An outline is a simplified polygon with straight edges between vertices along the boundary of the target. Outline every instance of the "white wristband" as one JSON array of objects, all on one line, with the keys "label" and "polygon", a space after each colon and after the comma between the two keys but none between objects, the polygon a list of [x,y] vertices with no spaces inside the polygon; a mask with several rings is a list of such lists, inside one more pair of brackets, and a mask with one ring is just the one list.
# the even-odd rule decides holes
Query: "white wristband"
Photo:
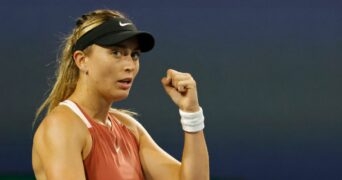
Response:
[{"label": "white wristband", "polygon": [[183,130],[187,132],[196,132],[200,131],[204,129],[204,117],[202,108],[200,106],[200,110],[196,112],[185,112],[179,109],[179,111],[181,118],[181,122]]}]

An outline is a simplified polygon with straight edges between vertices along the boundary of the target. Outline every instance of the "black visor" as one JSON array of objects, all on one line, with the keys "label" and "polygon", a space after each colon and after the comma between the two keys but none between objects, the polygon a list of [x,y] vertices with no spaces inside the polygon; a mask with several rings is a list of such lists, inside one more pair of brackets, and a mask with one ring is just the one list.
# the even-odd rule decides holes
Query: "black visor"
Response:
[{"label": "black visor", "polygon": [[115,45],[130,38],[135,37],[137,38],[141,52],[146,52],[151,50],[154,46],[154,39],[152,35],[148,32],[138,31],[132,22],[127,19],[123,18],[114,18],[109,20],[108,20],[96,27],[89,31],[79,38],[73,47],[73,53],[77,50],[83,50],[87,47],[92,44],[96,44],[102,46],[110,46]]}]

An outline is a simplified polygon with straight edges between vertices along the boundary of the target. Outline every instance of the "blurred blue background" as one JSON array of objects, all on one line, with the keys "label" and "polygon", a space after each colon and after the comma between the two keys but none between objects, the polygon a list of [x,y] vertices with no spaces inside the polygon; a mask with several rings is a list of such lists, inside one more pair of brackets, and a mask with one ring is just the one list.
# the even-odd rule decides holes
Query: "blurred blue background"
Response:
[{"label": "blurred blue background", "polygon": [[300,1],[260,0],[230,1],[226,0],[200,1],[117,1],[111,0],[38,1],[2,0],[0,4],[1,36],[0,51],[1,113],[0,138],[0,179],[34,179],[31,165],[32,123],[36,109],[43,100],[52,82],[55,68],[55,60],[63,37],[71,31],[78,16],[91,10],[107,8],[120,10],[130,17],[139,28],[153,33],[156,38],[156,46],[153,51],[142,56],[140,73],[128,99],[113,106],[130,109],[139,113],[138,119],[162,148],[177,158],[181,157],[183,138],[176,106],[172,104],[162,88],[160,81],[168,68],[191,72],[198,83],[200,102],[206,117],[206,135],[210,154],[212,179],[242,179],[246,180],[263,179],[281,180],[304,179],[321,179],[338,180],[342,179],[342,94],[342,1],[304,0]]}]

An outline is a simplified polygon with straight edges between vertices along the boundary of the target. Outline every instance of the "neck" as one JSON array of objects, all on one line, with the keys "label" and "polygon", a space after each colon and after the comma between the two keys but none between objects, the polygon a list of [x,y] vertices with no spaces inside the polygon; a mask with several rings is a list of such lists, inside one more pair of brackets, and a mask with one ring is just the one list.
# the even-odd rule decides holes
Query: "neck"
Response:
[{"label": "neck", "polygon": [[111,106],[112,102],[107,101],[96,93],[89,90],[86,90],[77,86],[73,94],[68,98],[79,105],[92,119],[100,122],[105,123],[107,118],[108,112]]}]

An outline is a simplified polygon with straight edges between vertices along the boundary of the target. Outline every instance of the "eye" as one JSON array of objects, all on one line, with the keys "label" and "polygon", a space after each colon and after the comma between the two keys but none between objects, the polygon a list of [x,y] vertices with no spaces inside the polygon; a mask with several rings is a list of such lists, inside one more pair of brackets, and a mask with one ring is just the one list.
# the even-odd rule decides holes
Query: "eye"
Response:
[{"label": "eye", "polygon": [[114,57],[115,56],[116,58],[120,58],[125,54],[121,51],[123,50],[117,49],[112,49],[112,53]]},{"label": "eye", "polygon": [[140,56],[140,52],[133,52],[131,55],[132,59],[135,60],[139,60]]}]

